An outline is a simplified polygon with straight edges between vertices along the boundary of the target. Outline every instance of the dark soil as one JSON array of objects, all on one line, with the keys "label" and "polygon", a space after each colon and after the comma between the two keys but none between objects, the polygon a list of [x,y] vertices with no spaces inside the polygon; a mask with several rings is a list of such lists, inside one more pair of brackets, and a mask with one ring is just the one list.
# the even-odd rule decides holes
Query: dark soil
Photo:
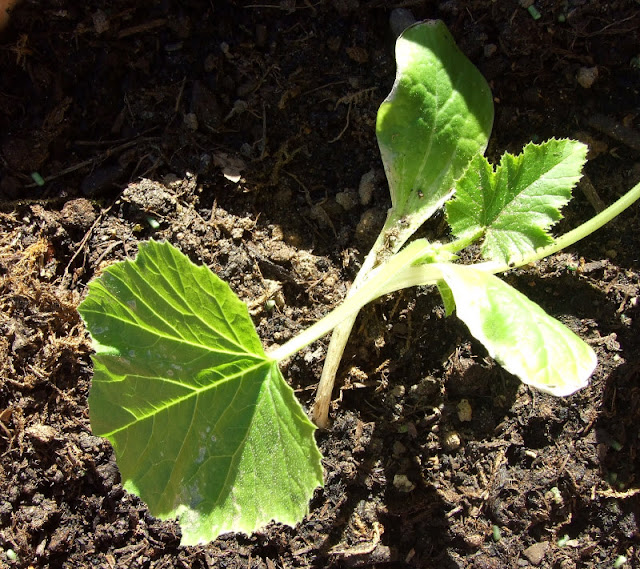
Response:
[{"label": "dark soil", "polygon": [[[342,299],[390,204],[374,134],[376,110],[394,82],[393,37],[388,23],[392,7],[409,7],[416,18],[441,18],[492,85],[497,115],[488,155],[493,160],[506,150],[518,152],[527,141],[569,136],[591,144],[586,175],[558,230],[573,228],[640,180],[640,6],[636,1],[537,0],[538,21],[515,0],[425,1],[304,0],[159,2],[23,0],[0,39],[0,533],[0,567],[132,567],[246,568],[341,567],[494,568],[535,566],[554,569],[640,567],[640,307],[640,226],[637,206],[587,240],[541,264],[505,277],[575,330],[597,350],[600,362],[589,388],[562,400],[527,389],[492,362],[459,321],[446,318],[432,290],[410,290],[379,301],[362,312],[344,358],[332,412],[332,428],[317,435],[324,457],[326,486],[315,494],[308,517],[294,529],[274,524],[250,536],[228,534],[203,547],[181,547],[179,525],[154,519],[140,500],[124,492],[109,443],[90,434],[87,399],[91,378],[90,345],[76,309],[89,281],[102,266],[134,255],[142,239],[166,239],[220,274],[248,304],[265,345],[280,343],[321,316]],[[326,338],[292,359],[285,373],[304,405],[311,403],[326,349]],[[375,180],[371,201],[363,205],[356,192],[364,174]],[[277,311],[262,310],[267,298],[276,299]],[[428,230],[442,237],[442,224],[437,221]]]}]

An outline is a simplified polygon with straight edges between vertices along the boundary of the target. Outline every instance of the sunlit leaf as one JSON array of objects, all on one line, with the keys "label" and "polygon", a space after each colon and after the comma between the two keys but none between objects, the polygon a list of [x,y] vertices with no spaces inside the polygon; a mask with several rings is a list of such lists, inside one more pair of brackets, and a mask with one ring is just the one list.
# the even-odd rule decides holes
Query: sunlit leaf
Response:
[{"label": "sunlit leaf", "polygon": [[558,396],[566,396],[588,385],[588,380],[597,365],[597,358],[592,348],[559,321],[549,315],[539,306],[521,293],[492,274],[467,266],[442,263],[439,268],[455,299],[456,314],[468,327],[473,336],[481,342],[496,361],[522,381],[542,391]]},{"label": "sunlit leaf", "polygon": [[377,117],[377,137],[390,189],[394,218],[401,221],[401,231],[412,232],[435,212],[452,192],[454,180],[460,176],[471,158],[485,149],[493,122],[493,102],[491,92],[483,76],[458,48],[443,22],[433,20],[418,23],[406,29],[396,42],[397,75],[392,90],[379,109]]},{"label": "sunlit leaf", "polygon": [[88,296],[79,309],[94,340],[94,377],[89,400],[92,432],[108,438],[113,445],[125,488],[143,498],[152,514],[163,519],[179,517],[185,545],[208,541],[229,530],[249,533],[273,519],[293,526],[305,515],[314,489],[322,483],[322,467],[313,434],[314,430],[275,363],[265,355],[246,308],[226,284],[205,267],[198,267],[171,245],[152,242],[141,245],[137,259],[113,265],[91,284]]},{"label": "sunlit leaf", "polygon": [[553,139],[539,145],[529,143],[519,155],[504,154],[495,171],[485,158],[479,155],[474,158],[462,177],[458,180],[455,198],[446,204],[447,218],[456,238],[482,232],[485,236],[481,251],[486,258],[507,263],[553,241],[547,230],[561,218],[560,209],[571,199],[571,191],[581,176],[581,170],[586,160],[587,147],[578,141]]}]

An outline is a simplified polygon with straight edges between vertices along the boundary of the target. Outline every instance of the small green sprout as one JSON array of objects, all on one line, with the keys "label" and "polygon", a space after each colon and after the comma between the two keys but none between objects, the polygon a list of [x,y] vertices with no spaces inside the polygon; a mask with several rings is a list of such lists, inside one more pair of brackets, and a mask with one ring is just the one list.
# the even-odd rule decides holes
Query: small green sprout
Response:
[{"label": "small green sprout", "polygon": [[[79,310],[92,336],[94,375],[89,402],[92,431],[111,440],[126,489],[145,500],[151,513],[163,519],[180,518],[183,545],[206,542],[227,531],[251,532],[272,520],[294,525],[304,517],[314,490],[323,484],[321,457],[314,439],[314,427],[281,374],[279,363],[334,330],[311,417],[317,425],[326,426],[334,376],[359,309],[378,297],[409,287],[429,284],[440,291],[447,315],[455,313],[501,365],[529,385],[555,395],[567,395],[587,385],[597,362],[592,347],[495,274],[532,263],[575,243],[612,219],[640,197],[640,184],[600,214],[562,237],[549,234],[579,177],[588,149],[578,141],[553,139],[539,144],[527,144],[520,155],[505,154],[495,167],[483,157],[493,122],[493,99],[485,79],[460,51],[442,21],[428,21],[408,27],[396,43],[397,76],[392,91],[379,109],[376,132],[393,203],[382,230],[343,303],[310,328],[266,354],[244,303],[209,268],[196,266],[172,245],[150,241],[141,245],[136,260],[113,264],[92,282]],[[446,244],[412,238],[417,229],[444,205],[452,237]],[[457,263],[459,251],[476,244],[481,258],[469,266]]]},{"label": "small green sprout", "polygon": [[147,223],[151,228],[155,230],[159,229],[160,225],[160,224],[157,219],[151,216],[146,216],[146,221]]},{"label": "small green sprout", "polygon": [[613,565],[614,569],[619,569],[623,567],[627,562],[628,561],[627,557],[623,555],[619,555],[615,560]]},{"label": "small green sprout", "polygon": [[534,20],[538,20],[542,17],[541,14],[534,4],[531,4],[527,9],[531,16]]},{"label": "small green sprout", "polygon": [[37,185],[41,187],[45,185],[45,181],[41,174],[39,172],[35,171],[31,173],[31,177]]}]

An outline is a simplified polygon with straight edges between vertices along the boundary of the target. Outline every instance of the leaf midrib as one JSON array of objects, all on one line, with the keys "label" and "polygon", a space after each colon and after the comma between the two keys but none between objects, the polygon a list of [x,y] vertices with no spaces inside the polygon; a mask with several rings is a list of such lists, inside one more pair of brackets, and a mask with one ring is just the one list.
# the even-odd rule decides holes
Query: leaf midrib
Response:
[{"label": "leaf midrib", "polygon": [[[202,394],[212,389],[214,389],[230,381],[237,379],[258,369],[265,364],[271,365],[274,362],[266,357],[252,366],[227,376],[222,379],[200,388],[194,389],[189,393],[183,396],[173,399],[162,407],[156,408],[152,412],[137,418],[122,426],[107,433],[100,434],[101,436],[109,438],[129,428],[133,425],[147,420],[153,417],[159,413],[167,410],[188,400],[193,397],[197,397]],[[144,376],[127,376],[130,377],[146,377]]]}]

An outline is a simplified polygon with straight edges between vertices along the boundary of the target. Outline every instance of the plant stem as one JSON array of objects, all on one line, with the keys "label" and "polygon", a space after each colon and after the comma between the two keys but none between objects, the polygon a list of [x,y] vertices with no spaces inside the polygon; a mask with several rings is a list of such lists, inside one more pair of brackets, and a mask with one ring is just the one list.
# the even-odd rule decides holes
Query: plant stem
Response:
[{"label": "plant stem", "polygon": [[[474,264],[474,268],[496,274],[533,263],[570,246],[594,232],[613,219],[640,198],[640,183],[639,183],[602,212],[571,231],[559,237],[550,245],[540,248],[511,264],[492,261]],[[383,294],[388,294],[394,291],[413,286],[433,284],[434,265],[424,264],[407,267],[403,273],[385,284],[385,288],[379,291]]]},{"label": "plant stem", "polygon": [[[357,313],[364,305],[385,294],[387,290],[399,290],[393,283],[398,280],[398,275],[402,275],[423,252],[426,243],[424,239],[412,243],[400,252],[391,257],[381,265],[368,272],[368,276],[357,290],[357,294],[349,295],[344,302],[330,312],[320,320],[284,344],[271,351],[268,355],[275,360],[280,361],[293,355],[312,342],[323,336],[340,324],[348,320]],[[431,270],[432,282],[436,283],[439,272]],[[422,275],[426,278],[429,266],[425,265]]]},{"label": "plant stem", "polygon": [[523,264],[536,261],[565,248],[588,236],[616,217],[640,198],[640,182],[615,202],[600,213],[586,222],[569,232],[559,237],[550,245],[536,251],[533,260],[526,260]]},{"label": "plant stem", "polygon": [[[318,426],[325,429],[328,425],[328,411],[336,375],[350,334],[360,309],[360,307],[341,321],[334,329],[331,337],[316,394],[315,400],[310,412],[311,420]],[[351,298],[367,279],[378,261],[378,256],[382,254],[386,247],[385,230],[380,233],[374,245],[366,257],[347,294],[347,299]]]},{"label": "plant stem", "polygon": [[535,262],[570,246],[594,232],[616,217],[640,198],[640,182],[615,202],[600,213],[569,232],[556,238],[552,244],[538,249],[510,265],[490,261],[476,265],[477,269],[488,270],[495,274]]},{"label": "plant stem", "polygon": [[[370,279],[372,270],[388,256],[396,254],[424,221],[451,196],[447,195],[443,197],[422,214],[410,216],[401,215],[392,207],[388,212],[385,224],[364,262],[347,294],[347,299],[357,293],[362,285]],[[328,414],[332,391],[339,366],[350,334],[358,314],[357,310],[344,319],[339,325],[334,328],[329,344],[319,384],[317,390],[315,400],[310,413],[311,419],[317,426],[325,429],[328,425]]]}]

